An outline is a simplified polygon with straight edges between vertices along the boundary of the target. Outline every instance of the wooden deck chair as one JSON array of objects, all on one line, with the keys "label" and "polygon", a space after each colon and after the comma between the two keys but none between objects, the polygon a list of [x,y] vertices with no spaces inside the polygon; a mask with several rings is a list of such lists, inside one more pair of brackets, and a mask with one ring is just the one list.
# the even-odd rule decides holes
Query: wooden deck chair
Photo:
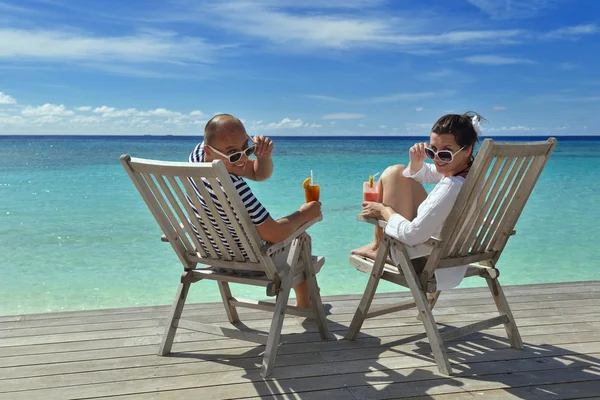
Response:
[{"label": "wooden deck chair", "polygon": [[[393,312],[416,307],[426,332],[436,363],[441,373],[451,375],[452,371],[443,341],[459,338],[497,325],[504,324],[511,346],[522,350],[523,345],[518,329],[498,279],[499,272],[496,266],[510,236],[515,234],[514,227],[536,183],[556,144],[556,139],[551,138],[546,141],[526,143],[497,143],[490,139],[484,141],[451,212],[443,227],[439,238],[431,237],[429,243],[433,249],[422,272],[417,274],[403,243],[385,234],[374,261],[358,256],[350,256],[350,262],[359,270],[370,274],[367,286],[346,335],[346,339],[355,340],[365,319]],[[439,332],[431,309],[438,296],[434,273],[436,269],[468,265],[465,277],[478,276],[486,280],[499,313],[497,316],[462,327]],[[370,309],[380,278],[410,288],[413,299],[397,304]],[[392,265],[387,262],[390,251],[395,251],[399,256],[398,264]],[[372,219],[364,219],[359,216],[359,220],[385,227],[385,222]]]},{"label": "wooden deck chair", "polygon": [[[264,245],[237,192],[222,161],[195,164],[189,163],[146,160],[123,155],[120,161],[164,233],[163,240],[169,242],[183,265],[184,269],[159,350],[160,356],[170,353],[177,327],[257,342],[266,345],[260,374],[265,378],[271,374],[275,361],[285,313],[315,318],[321,337],[326,340],[329,335],[326,319],[317,284],[315,270],[323,265],[324,257],[312,257],[310,237],[304,231],[318,220],[314,220],[304,225],[283,242]],[[213,280],[217,282],[229,321],[236,328],[204,324],[180,318],[191,284],[201,280]],[[240,322],[236,307],[273,311],[274,315],[269,333],[248,329]],[[266,287],[267,296],[276,296],[276,302],[244,300],[232,296],[229,286],[229,282]],[[303,309],[287,305],[291,288],[306,279],[313,309]],[[225,240],[219,240],[219,236],[194,190],[192,183],[197,187]],[[277,254],[289,250],[287,262],[274,263],[274,258]],[[230,222],[229,227],[225,225],[217,210],[218,204],[222,207]],[[216,204],[203,181],[209,184],[218,200]],[[231,231],[237,234],[239,240],[236,244]],[[200,225],[203,221],[206,231]],[[207,267],[199,268],[199,263]],[[188,197],[194,207],[189,204]]]}]

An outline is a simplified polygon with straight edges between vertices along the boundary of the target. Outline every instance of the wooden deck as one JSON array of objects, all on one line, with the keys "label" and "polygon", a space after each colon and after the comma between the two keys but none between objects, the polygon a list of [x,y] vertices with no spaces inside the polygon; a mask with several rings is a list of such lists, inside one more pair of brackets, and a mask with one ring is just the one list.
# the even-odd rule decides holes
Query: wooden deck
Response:
[{"label": "wooden deck", "polygon": [[[246,342],[182,330],[178,332],[171,357],[158,357],[156,353],[168,307],[145,307],[0,317],[0,399],[88,399],[92,398],[131,399],[228,399],[232,398],[373,399],[393,398],[446,399],[484,398],[489,399],[545,399],[600,398],[600,281],[589,282],[505,287],[506,292],[527,349],[520,351],[509,348],[502,326],[449,343],[448,351],[456,376],[448,377],[438,374],[420,323],[415,317],[415,310],[391,314],[366,321],[360,338],[353,343],[342,339],[359,299],[358,295],[326,297],[324,302],[331,306],[329,319],[333,340],[321,342],[314,322],[287,316],[273,378],[264,381],[259,374],[262,346]],[[441,325],[459,326],[486,316],[496,309],[486,288],[453,290],[442,294],[434,313]],[[186,307],[183,315],[203,321],[227,321],[222,304],[194,304]],[[239,316],[250,327],[268,329],[269,319],[265,312],[242,309]],[[374,304],[382,304],[409,294],[403,293],[377,295]]]}]

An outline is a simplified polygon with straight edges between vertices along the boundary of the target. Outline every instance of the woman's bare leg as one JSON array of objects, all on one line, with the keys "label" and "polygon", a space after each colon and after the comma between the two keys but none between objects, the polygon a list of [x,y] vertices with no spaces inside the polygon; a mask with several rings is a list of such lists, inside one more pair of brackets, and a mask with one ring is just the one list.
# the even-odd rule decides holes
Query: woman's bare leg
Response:
[{"label": "woman's bare leg", "polygon": [[[387,168],[378,182],[379,186],[379,201],[386,205],[391,207],[395,212],[412,221],[416,216],[419,205],[424,201],[427,196],[426,192],[422,185],[413,179],[404,177],[401,172],[406,168],[404,165],[396,165]],[[383,229],[375,226],[373,242],[359,248],[351,251],[352,254],[358,255],[374,259],[382,239],[383,235]]]}]

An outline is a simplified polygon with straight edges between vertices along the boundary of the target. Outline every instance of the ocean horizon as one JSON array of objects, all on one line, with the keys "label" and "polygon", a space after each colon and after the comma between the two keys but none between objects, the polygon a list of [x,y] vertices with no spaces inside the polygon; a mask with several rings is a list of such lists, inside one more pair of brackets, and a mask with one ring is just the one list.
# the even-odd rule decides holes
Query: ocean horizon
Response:
[{"label": "ocean horizon", "polygon": [[[166,304],[172,303],[182,267],[170,246],[160,242],[160,230],[119,162],[119,156],[126,153],[136,157],[184,162],[202,136],[136,135],[4,135],[0,140],[0,315]],[[371,240],[372,226],[356,221],[362,198],[362,181],[390,165],[408,162],[408,149],[416,141],[427,141],[427,136],[273,136],[275,172],[267,182],[249,182],[255,193],[274,218],[282,217],[296,210],[303,202],[302,180],[312,171],[321,185],[324,220],[309,230],[313,238],[313,253],[325,256],[326,263],[318,277],[323,295],[363,293],[368,277],[356,271],[348,262],[349,251]],[[511,238],[498,266],[501,272],[500,281],[505,285],[576,281],[597,279],[599,263],[594,255],[600,230],[595,222],[600,216],[600,188],[590,180],[590,174],[600,169],[600,136],[556,136],[558,143],[516,227],[517,235]],[[216,285],[209,282],[192,287],[189,302],[221,301]],[[264,290],[233,285],[233,293],[242,297],[265,298]],[[497,136],[490,137],[498,141],[544,140],[550,136]],[[482,286],[484,280],[467,279],[459,287]],[[380,291],[398,291],[398,286],[382,284]]]}]

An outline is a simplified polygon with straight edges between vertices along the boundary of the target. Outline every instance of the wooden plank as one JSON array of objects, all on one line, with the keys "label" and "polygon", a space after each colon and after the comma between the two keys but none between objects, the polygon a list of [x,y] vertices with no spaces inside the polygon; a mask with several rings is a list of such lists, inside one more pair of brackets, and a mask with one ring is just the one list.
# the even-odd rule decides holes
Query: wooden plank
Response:
[{"label": "wooden plank", "polygon": [[[600,292],[600,280],[592,280],[588,281],[581,281],[515,285],[503,287],[508,297],[522,295],[536,296],[536,294],[551,294],[574,293],[581,295],[585,295],[582,291],[591,293]],[[24,321],[55,319],[123,314],[138,314],[141,310],[152,311],[161,311],[168,312],[170,305],[156,305],[141,307],[137,306],[86,310],[37,313],[4,316],[0,318],[18,318]],[[482,287],[464,288],[457,288],[445,292],[444,299],[454,298],[465,300],[465,292],[470,296],[488,296],[489,291],[482,282]],[[329,303],[348,301],[357,301],[359,294],[351,295],[336,295],[324,296],[323,300]],[[409,292],[390,291],[378,293],[377,299],[383,299],[391,297],[398,298],[398,296],[410,296]],[[204,309],[208,310],[214,308],[214,303],[191,303],[186,305],[186,309]]]},{"label": "wooden plank", "polygon": [[[84,398],[113,395],[120,395],[192,388],[197,388],[197,397],[224,398],[321,390],[347,387],[357,398],[373,398],[374,393],[387,396],[411,395],[420,382],[427,383],[435,381],[460,383],[438,392],[470,391],[553,383],[600,380],[600,375],[585,371],[591,363],[552,362],[556,355],[569,355],[558,351],[554,356],[540,357],[532,351],[530,359],[519,363],[499,363],[493,352],[491,357],[474,356],[488,365],[478,364],[475,371],[471,370],[472,364],[455,364],[456,368],[463,371],[458,378],[441,378],[429,364],[425,366],[422,360],[409,359],[421,366],[404,367],[404,356],[389,358],[383,366],[378,360],[364,360],[360,363],[354,362],[342,363],[338,362],[310,364],[303,368],[296,366],[281,368],[286,374],[271,381],[263,381],[256,370],[249,371],[243,368],[243,377],[238,371],[210,373],[199,375],[192,370],[182,371],[184,375],[150,377],[118,382],[95,383],[35,390],[25,390],[0,394],[0,398],[20,399],[25,398]],[[436,382],[431,388],[439,389],[446,386]],[[596,359],[598,353],[590,353],[590,360]],[[386,380],[386,384],[376,384],[377,380]],[[423,388],[419,387],[420,393],[424,393]],[[373,372],[373,366],[380,367]],[[549,373],[552,369],[558,373]],[[268,393],[263,389],[272,389]]]},{"label": "wooden plank", "polygon": [[[130,157],[128,163],[135,172],[142,173],[159,173],[167,175],[202,176],[207,176],[214,177],[216,172],[210,163],[199,163],[179,162],[161,161],[146,159]],[[123,155],[121,159],[123,160]]]},{"label": "wooden plank", "polygon": [[[322,342],[317,334],[304,334],[287,338],[279,350],[280,354],[297,354],[333,351],[398,344],[402,342],[411,343],[424,337],[421,326],[404,327],[400,332],[397,328],[379,328],[368,330],[357,338],[360,346],[347,341]],[[124,357],[134,363],[136,357],[154,356],[159,337],[150,345],[138,338],[128,347],[117,346],[130,343],[117,342],[115,347],[96,349],[92,347],[72,350],[67,352],[12,356],[0,358],[0,367],[35,367],[36,365],[88,361],[96,362]],[[528,345],[569,343],[574,342],[581,343],[598,341],[598,328],[587,322],[585,323],[524,327],[522,331],[527,340]],[[193,340],[200,334],[181,334],[176,337],[175,351],[179,353],[184,352],[196,353],[200,352],[210,359],[212,353],[220,356],[237,357],[256,348],[246,342],[234,340],[206,341],[197,342]],[[488,346],[504,348],[508,346],[499,327],[469,337],[469,343],[475,343],[479,340],[489,341],[489,335],[499,335],[493,344],[488,342]],[[171,363],[184,362],[167,358],[159,358],[160,362]]]},{"label": "wooden plank", "polygon": [[[56,364],[73,363],[75,368],[91,360],[95,370],[100,359],[109,364],[112,360],[122,367],[129,362],[136,363],[136,356],[145,359],[150,355],[162,363],[175,363],[184,361],[167,358],[155,358],[156,344],[149,344],[137,338],[129,347],[122,347],[124,341],[114,342],[115,347],[95,349],[94,347],[77,349],[60,353],[49,353],[29,355],[22,355],[0,358],[0,367],[11,367],[10,371],[17,367],[32,368],[43,364],[52,365],[58,368]],[[542,343],[553,344],[579,342],[581,343],[599,341],[598,328],[589,323],[524,327],[521,331],[527,339],[528,346]],[[234,357],[252,350],[254,347],[246,342],[231,340],[193,342],[198,333],[177,335],[175,349],[177,353],[186,352],[195,353],[202,352],[207,358],[212,354]],[[322,342],[317,334],[312,334],[313,341],[304,341],[295,339],[309,339],[311,334],[306,334],[287,338],[280,348],[279,354],[303,354],[350,349],[355,349],[357,345],[347,341]],[[422,327],[416,326],[404,328],[400,331],[396,328],[379,328],[368,330],[356,339],[363,348],[395,344],[399,341],[413,342],[421,338],[413,336],[422,332]],[[469,337],[469,343],[475,343],[488,335],[502,335],[499,327]],[[499,336],[495,344],[487,344],[491,346],[507,347],[505,338]],[[157,337],[153,343],[158,343],[161,338]],[[121,356],[126,359],[120,361]],[[118,356],[114,357],[117,350]]]},{"label": "wooden plank", "polygon": [[480,321],[464,326],[450,330],[441,334],[441,337],[444,341],[459,338],[473,334],[473,333],[488,329],[499,325],[508,322],[508,317],[505,315],[501,315],[495,317]]},{"label": "wooden plank", "polygon": [[524,387],[497,389],[472,392],[464,392],[436,395],[431,395],[411,397],[411,400],[458,400],[475,398],[489,400],[545,400],[549,398],[558,400],[575,399],[598,399],[598,393],[600,393],[600,381],[587,381],[583,382],[572,382],[557,384],[536,385],[529,387]]},{"label": "wooden plank", "polygon": [[[186,365],[190,363],[203,363],[203,366],[190,366],[196,373],[226,371],[238,368],[250,368],[259,364],[260,358],[250,347],[246,349],[240,349],[237,353],[225,354],[221,352],[202,353],[192,352],[186,357],[156,357],[153,353],[136,356],[128,356],[119,354],[119,358],[104,358],[67,362],[56,360],[52,364],[14,367],[1,370],[0,380],[5,379],[28,378],[40,385],[42,381],[38,381],[33,378],[77,373],[133,369],[143,367],[168,367],[172,365]],[[400,351],[415,360],[422,360],[418,357],[411,357],[410,352],[420,350],[421,344],[413,342],[393,347],[393,351],[389,351],[390,347],[399,338],[390,339],[378,345],[371,338],[360,342],[361,353],[356,353],[357,346],[345,341],[334,342],[327,346],[322,343],[316,346],[299,344],[294,346],[284,345],[280,348],[279,364],[283,366],[302,365],[312,365],[315,361],[344,360],[350,362],[364,358],[376,358],[385,364],[385,357],[397,357]],[[452,359],[461,356],[467,349],[502,352],[509,349],[507,343],[490,339],[481,338],[464,343],[448,342],[449,355]],[[558,334],[546,337],[550,340],[538,342],[543,346],[559,349],[563,343],[569,344],[575,341],[584,342],[595,338],[588,351],[593,352],[600,338],[598,333],[591,335],[585,331],[573,334]],[[496,353],[494,360],[510,359],[522,357],[516,352]],[[332,357],[323,356],[317,359],[312,355],[322,350],[334,352]],[[225,356],[230,360],[236,359],[235,363],[230,364],[206,361],[223,359]],[[538,345],[530,343],[532,353],[534,356]],[[28,384],[22,388],[32,388]],[[532,336],[532,340],[538,336]],[[205,371],[197,368],[205,368]]]},{"label": "wooden plank", "polygon": [[[6,337],[0,344],[0,356],[4,354],[4,347],[31,345],[46,343],[56,343],[131,337],[154,336],[160,331],[161,325],[157,323],[152,323],[156,328],[149,327],[138,329],[135,321],[131,323],[122,322],[123,329],[85,331],[85,325],[70,332],[55,333],[51,330],[43,335],[43,329],[33,328],[28,332],[24,330],[18,334],[7,333],[12,337]],[[568,307],[558,309],[552,308],[518,310],[514,313],[516,321],[526,318],[520,325],[526,326],[530,324],[546,325],[556,323],[563,323],[600,321],[600,315],[595,312],[596,306],[591,306],[573,311]],[[467,322],[486,317],[490,315],[486,311],[462,313],[454,310],[449,314],[443,314],[441,308],[435,310],[436,318],[439,323],[452,324]],[[381,317],[365,321],[366,327],[389,327],[394,326],[401,327],[414,325],[419,326],[420,322],[415,320],[413,315],[409,314],[403,317],[393,315],[386,318]],[[352,314],[343,314],[341,315],[331,315],[327,318],[338,327],[332,325],[332,331],[340,331],[345,329],[345,324],[351,320]],[[251,326],[259,328],[267,328],[271,322],[267,319],[254,321]],[[291,319],[286,325],[291,331],[296,332],[298,328],[298,320]],[[309,329],[315,329],[312,325]],[[528,317],[535,315],[532,319]],[[98,330],[99,326],[93,328]],[[189,318],[184,314],[184,318]]]},{"label": "wooden plank", "polygon": [[[71,332],[92,330],[96,327],[100,328],[102,324],[122,322],[133,323],[139,322],[143,327],[144,321],[166,318],[169,310],[165,308],[154,312],[152,307],[143,307],[137,312],[94,315],[88,316],[82,315],[70,317],[43,320],[39,319],[0,323],[0,330],[35,328],[43,329],[49,327],[71,326],[67,331]],[[573,308],[574,314],[585,310],[585,306],[600,306],[600,299],[593,297],[571,300],[572,296],[568,296],[568,299],[558,300],[554,299],[548,302],[535,298],[530,302],[511,301],[513,310],[521,310]],[[494,311],[493,303],[488,304],[472,305],[472,300],[462,299],[464,300],[443,301],[437,306],[435,314],[442,313],[446,315],[453,314]],[[199,304],[187,304],[183,315],[188,318],[193,317],[203,318],[204,317],[217,320],[224,318],[222,310],[213,303],[209,303],[211,308],[199,307]],[[354,313],[356,306],[348,301],[340,301],[334,303],[330,302],[330,311],[335,316]],[[253,310],[244,310],[244,320],[264,319],[268,317],[265,313],[257,312]],[[382,297],[379,293],[375,299],[374,304],[381,305],[394,304],[397,298]],[[22,335],[41,334],[41,331],[22,331]],[[407,298],[398,293],[399,299]],[[397,318],[404,318],[401,314]],[[584,307],[581,311],[578,307]]]}]

